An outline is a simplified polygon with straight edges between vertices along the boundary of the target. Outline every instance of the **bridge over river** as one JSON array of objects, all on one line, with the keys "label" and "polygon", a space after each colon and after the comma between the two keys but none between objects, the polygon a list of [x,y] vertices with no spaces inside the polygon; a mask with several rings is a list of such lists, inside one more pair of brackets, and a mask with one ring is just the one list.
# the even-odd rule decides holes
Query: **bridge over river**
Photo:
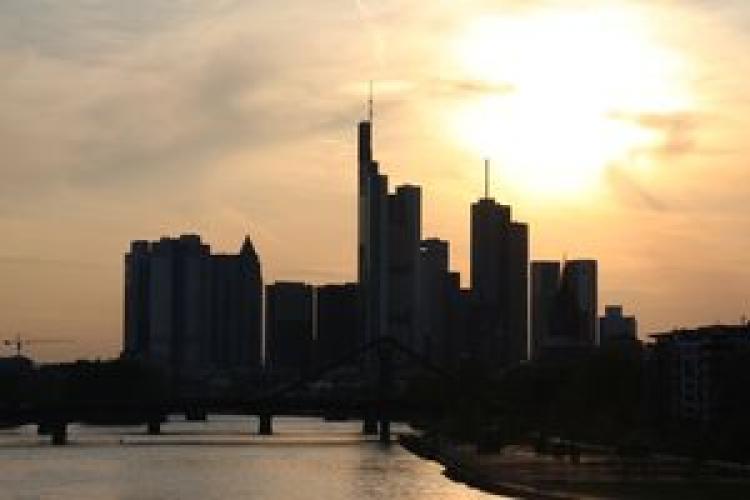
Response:
[{"label": "bridge over river", "polygon": [[[159,434],[168,415],[184,414],[188,420],[201,421],[212,415],[244,415],[257,417],[258,427],[250,432],[270,436],[273,432],[273,418],[280,416],[314,416],[362,420],[362,430],[365,435],[379,435],[380,442],[387,443],[391,442],[391,423],[395,421],[405,422],[431,415],[440,410],[439,405],[423,400],[417,401],[396,390],[394,378],[394,357],[398,354],[407,358],[415,366],[432,373],[442,385],[459,387],[458,381],[452,376],[392,338],[384,337],[367,344],[316,372],[293,382],[257,391],[245,397],[218,398],[204,397],[183,397],[154,401],[110,401],[100,398],[93,400],[59,401],[40,405],[20,406],[4,412],[0,421],[5,426],[37,424],[39,434],[50,435],[53,445],[65,445],[68,441],[68,426],[77,423],[140,423],[146,426],[146,433],[153,435]],[[328,373],[362,360],[366,363],[366,380],[355,394],[330,394],[309,390],[310,386],[324,377]]]}]

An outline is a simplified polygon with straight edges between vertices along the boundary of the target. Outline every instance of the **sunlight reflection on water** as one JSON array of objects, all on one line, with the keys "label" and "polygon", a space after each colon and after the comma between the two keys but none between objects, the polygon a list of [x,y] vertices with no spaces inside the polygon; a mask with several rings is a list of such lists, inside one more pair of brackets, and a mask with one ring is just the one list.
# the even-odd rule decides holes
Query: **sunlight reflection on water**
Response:
[{"label": "sunlight reflection on water", "polygon": [[205,423],[169,422],[160,437],[145,436],[144,426],[111,428],[71,426],[69,446],[52,448],[47,437],[38,437],[34,426],[0,431],[0,487],[3,498],[20,499],[136,500],[193,499],[327,499],[469,499],[498,498],[453,482],[444,477],[440,465],[419,459],[396,445],[386,449],[361,437],[358,422],[324,422],[312,419],[274,419],[275,436],[263,438],[253,435],[258,423],[248,418],[216,417]]}]

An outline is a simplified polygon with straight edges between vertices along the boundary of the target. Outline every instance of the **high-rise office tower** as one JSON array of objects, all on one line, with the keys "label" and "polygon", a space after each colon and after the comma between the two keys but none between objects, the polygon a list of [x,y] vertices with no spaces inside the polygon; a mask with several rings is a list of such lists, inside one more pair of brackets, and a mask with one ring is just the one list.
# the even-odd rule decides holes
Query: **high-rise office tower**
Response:
[{"label": "high-rise office tower", "polygon": [[541,357],[544,347],[549,345],[554,329],[555,315],[557,311],[557,301],[560,288],[561,270],[560,261],[536,261],[531,263],[531,354],[534,359]]},{"label": "high-rise office tower", "polygon": [[509,364],[515,364],[529,359],[529,244],[529,229],[527,224],[518,222],[512,222],[510,228],[509,255],[508,264],[508,294],[509,308],[508,328],[510,333],[509,344]]},{"label": "high-rise office tower", "polygon": [[413,345],[417,334],[419,283],[419,251],[421,236],[421,188],[409,185],[399,186],[393,194],[389,194],[388,178],[380,173],[378,163],[374,160],[372,144],[372,96],[369,101],[370,109],[368,119],[359,123],[358,130],[358,291],[360,302],[360,315],[362,342],[370,342],[387,334],[406,345]]},{"label": "high-rise office tower", "polygon": [[501,296],[505,292],[500,285],[503,277],[503,265],[508,259],[508,242],[510,230],[511,207],[498,204],[491,198],[483,198],[471,206],[471,288],[478,303],[489,306],[495,306],[501,303]]},{"label": "high-rise office tower", "polygon": [[405,185],[397,187],[395,193],[389,194],[387,212],[388,220],[387,243],[388,271],[388,293],[387,333],[406,345],[417,349],[418,302],[420,290],[419,281],[421,227],[421,189],[416,186]]},{"label": "high-rise office tower", "polygon": [[211,260],[211,319],[210,354],[214,364],[232,369],[259,368],[261,361],[262,311],[262,301],[263,285],[259,259],[251,240],[247,236],[238,255],[212,255]]},{"label": "high-rise office tower", "polygon": [[443,364],[448,356],[450,307],[449,243],[434,237],[423,241],[421,245],[420,260],[419,334],[415,348],[428,359],[435,363]]},{"label": "high-rise office tower", "polygon": [[124,298],[123,317],[124,321],[123,330],[123,356],[130,358],[146,358],[150,350],[150,309],[151,305],[150,292],[151,247],[148,241],[132,241],[130,251],[124,257]]},{"label": "high-rise office tower", "polygon": [[373,163],[372,152],[372,124],[369,120],[358,123],[358,160],[357,235],[357,281],[359,288],[359,321],[360,343],[367,341],[371,336],[370,331],[373,327],[372,320],[369,316],[370,310],[373,309],[369,282],[370,278],[370,204],[369,200],[370,178]]},{"label": "high-rise office tower", "polygon": [[311,367],[313,339],[313,287],[307,284],[298,282],[276,282],[266,287],[266,327],[267,367],[273,375],[282,378],[295,378],[306,374]]},{"label": "high-rise office tower", "polygon": [[570,260],[565,262],[563,269],[558,303],[559,311],[558,334],[566,337],[581,346],[594,346],[599,344],[597,323],[598,305],[597,260]]},{"label": "high-rise office tower", "polygon": [[378,164],[374,161],[372,149],[372,111],[367,121],[360,122],[358,128],[358,281],[360,298],[362,343],[386,334],[387,323],[388,289],[387,280],[388,276],[387,255],[387,208],[388,182],[387,177],[379,174]]},{"label": "high-rise office tower", "polygon": [[260,370],[262,363],[263,309],[263,281],[261,264],[259,256],[249,236],[246,237],[237,259],[241,277],[239,293],[235,295],[234,303],[241,307],[240,326],[236,333],[237,338],[243,339],[246,331],[247,339],[236,342],[241,345],[238,363],[243,364],[247,363],[251,370]]},{"label": "high-rise office tower", "polygon": [[163,369],[172,376],[183,379],[200,378],[213,371],[230,369],[250,372],[260,368],[262,279],[259,260],[250,240],[246,239],[238,255],[211,255],[210,248],[196,235],[183,235],[178,238],[163,238],[157,242],[134,241],[125,259],[124,328],[123,357],[147,361]]},{"label": "high-rise office tower", "polygon": [[471,236],[471,283],[475,312],[477,316],[476,333],[478,346],[487,367],[493,369],[507,367],[527,359],[528,351],[528,229],[526,225],[511,221],[511,207],[496,203],[493,199],[485,197],[472,205]]},{"label": "high-rise office tower", "polygon": [[[208,347],[210,332],[209,316],[210,300],[210,250],[197,235],[183,235],[178,238],[163,238],[156,242],[133,242],[130,254],[125,256],[125,347],[124,356],[145,360],[164,370],[172,376],[179,378],[191,378],[209,367]],[[127,350],[133,343],[132,339],[142,339],[146,336],[138,328],[146,325],[148,343],[140,343],[137,350]],[[146,290],[148,307],[140,308],[144,304],[130,294],[133,290]],[[148,276],[138,274],[138,268],[143,269],[144,260],[148,260]],[[141,266],[130,266],[139,261]],[[146,278],[148,284],[138,281]]]},{"label": "high-rise office tower", "polygon": [[456,272],[450,272],[448,276],[448,315],[446,341],[444,348],[446,355],[443,365],[448,369],[453,370],[458,369],[461,365],[470,360],[472,349],[469,324],[471,300],[471,290],[462,288],[460,274]]},{"label": "high-rise office tower", "polygon": [[357,334],[358,320],[358,308],[357,285],[353,283],[333,284],[321,286],[316,289],[315,305],[316,309],[315,320],[315,359],[317,366],[322,367],[342,359],[353,352],[359,347]]}]

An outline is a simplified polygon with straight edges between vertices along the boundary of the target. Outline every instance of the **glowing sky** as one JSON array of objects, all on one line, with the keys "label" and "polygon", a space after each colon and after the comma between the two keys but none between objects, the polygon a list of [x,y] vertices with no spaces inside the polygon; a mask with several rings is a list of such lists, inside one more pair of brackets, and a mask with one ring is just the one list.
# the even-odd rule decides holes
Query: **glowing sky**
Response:
[{"label": "glowing sky", "polygon": [[121,341],[122,256],[131,240],[198,231],[218,251],[236,251],[247,232],[255,240],[267,279],[301,279],[317,283],[350,280],[355,276],[355,123],[363,116],[366,81],[376,79],[376,154],[392,181],[424,185],[424,234],[451,240],[452,266],[467,276],[469,204],[482,192],[483,157],[493,158],[493,196],[514,206],[515,217],[531,224],[533,258],[594,257],[600,260],[600,303],[620,303],[639,317],[642,333],[715,321],[734,322],[750,310],[750,222],[748,177],[750,101],[750,9],[744,1],[536,1],[256,0],[252,1],[98,0],[4,0],[0,10],[0,338],[20,332],[31,338],[68,338],[72,343],[32,347],[30,353],[45,360],[116,355]]}]

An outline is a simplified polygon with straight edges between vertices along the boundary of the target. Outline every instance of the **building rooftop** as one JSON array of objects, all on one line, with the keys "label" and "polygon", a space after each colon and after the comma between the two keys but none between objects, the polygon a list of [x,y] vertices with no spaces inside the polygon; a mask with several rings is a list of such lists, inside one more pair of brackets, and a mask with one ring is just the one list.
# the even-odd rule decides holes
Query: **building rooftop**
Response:
[{"label": "building rooftop", "polygon": [[750,325],[707,325],[691,329],[676,329],[669,332],[650,334],[649,337],[658,341],[663,341],[675,339],[694,339],[711,336],[722,337],[733,336],[746,336],[750,337]]}]

